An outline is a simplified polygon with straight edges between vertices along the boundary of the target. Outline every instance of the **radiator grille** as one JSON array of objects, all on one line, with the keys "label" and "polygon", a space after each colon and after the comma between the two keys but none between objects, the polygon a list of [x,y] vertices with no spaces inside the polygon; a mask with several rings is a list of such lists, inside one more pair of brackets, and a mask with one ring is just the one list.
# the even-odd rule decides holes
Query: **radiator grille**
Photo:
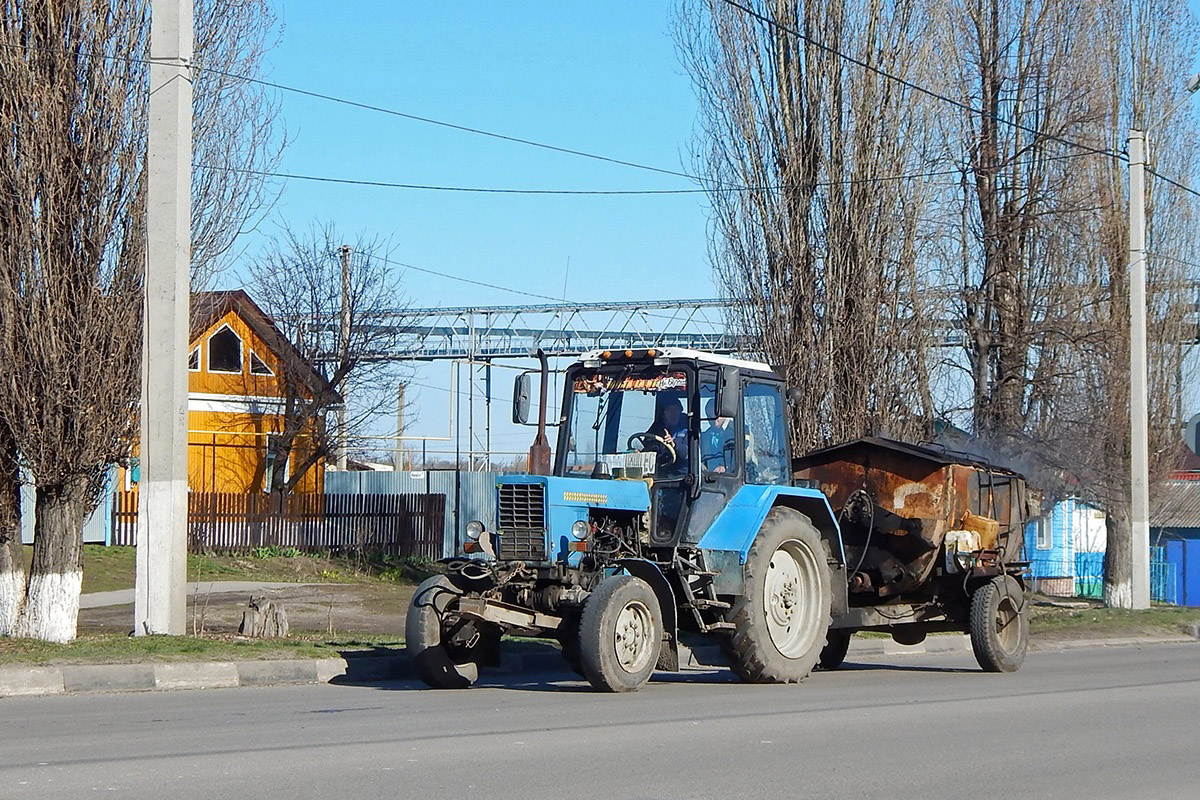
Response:
[{"label": "radiator grille", "polygon": [[498,523],[500,543],[498,557],[502,560],[517,560],[542,561],[546,559],[545,541],[545,485],[540,483],[532,484],[506,484],[499,485]]}]

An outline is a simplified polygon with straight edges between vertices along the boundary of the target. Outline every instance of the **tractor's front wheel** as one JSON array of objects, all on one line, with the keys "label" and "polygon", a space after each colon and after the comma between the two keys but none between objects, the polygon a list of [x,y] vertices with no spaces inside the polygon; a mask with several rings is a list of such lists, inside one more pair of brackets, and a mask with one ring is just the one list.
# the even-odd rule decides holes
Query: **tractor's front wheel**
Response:
[{"label": "tractor's front wheel", "polygon": [[604,579],[589,596],[584,607],[579,627],[580,666],[584,675],[596,690],[611,692],[636,691],[649,680],[658,660],[664,629],[659,601],[650,585],[640,578],[626,575],[618,575]]},{"label": "tractor's front wheel", "polygon": [[764,683],[792,683],[801,681],[813,670],[824,648],[831,619],[831,578],[824,545],[818,532],[807,517],[791,509],[775,508],[768,514],[749,551],[744,569],[745,581],[743,593],[727,614],[735,628],[724,643],[725,652],[734,672],[745,681]]},{"label": "tractor's front wheel", "polygon": [[488,647],[498,644],[499,631],[486,623],[457,616],[455,612],[463,592],[446,576],[438,575],[430,578],[418,586],[408,609],[406,620],[406,649],[418,677],[431,688],[444,689],[468,688],[478,680],[480,667]]}]

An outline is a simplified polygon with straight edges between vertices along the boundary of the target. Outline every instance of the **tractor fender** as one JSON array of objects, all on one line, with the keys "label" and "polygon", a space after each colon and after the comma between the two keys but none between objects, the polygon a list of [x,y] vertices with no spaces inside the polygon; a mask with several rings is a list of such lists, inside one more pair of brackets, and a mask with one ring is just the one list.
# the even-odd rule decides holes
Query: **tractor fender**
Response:
[{"label": "tractor fender", "polygon": [[801,487],[774,485],[744,485],[736,492],[700,539],[698,546],[704,552],[706,565],[722,573],[716,580],[720,594],[741,594],[741,571],[755,537],[772,508],[779,506],[792,509],[806,516],[828,544],[830,554],[839,566],[845,566],[845,553],[837,521],[825,495],[820,490]]},{"label": "tractor fender", "polygon": [[660,654],[657,668],[668,671],[678,671],[678,635],[677,604],[674,592],[669,581],[658,565],[647,560],[634,558],[624,558],[616,561],[614,564],[630,575],[641,579],[650,585],[658,599],[663,620],[665,638]]}]

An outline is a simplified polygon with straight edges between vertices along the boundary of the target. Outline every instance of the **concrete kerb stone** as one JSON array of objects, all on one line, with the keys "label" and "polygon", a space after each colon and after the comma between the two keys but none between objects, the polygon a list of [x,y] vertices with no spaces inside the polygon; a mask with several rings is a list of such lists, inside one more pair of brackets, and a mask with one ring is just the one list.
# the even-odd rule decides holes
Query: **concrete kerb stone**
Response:
[{"label": "concrete kerb stone", "polygon": [[115,664],[113,665],[74,665],[60,667],[65,692],[137,691],[155,688],[155,666],[151,664]]},{"label": "concrete kerb stone", "polygon": [[240,685],[240,678],[237,664],[233,662],[191,662],[187,663],[161,663],[154,665],[155,689],[220,688],[235,687]]},{"label": "concrete kerb stone", "polygon": [[0,669],[0,697],[58,694],[64,693],[63,675],[59,667],[6,667]]}]

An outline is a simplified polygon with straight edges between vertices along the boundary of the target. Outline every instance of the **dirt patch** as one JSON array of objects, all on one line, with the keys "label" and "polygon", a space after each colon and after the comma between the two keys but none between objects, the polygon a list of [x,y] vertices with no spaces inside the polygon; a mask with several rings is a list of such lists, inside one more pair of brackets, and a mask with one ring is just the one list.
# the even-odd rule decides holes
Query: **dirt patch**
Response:
[{"label": "dirt patch", "polygon": [[[196,595],[188,598],[187,629],[188,634],[200,631],[215,634],[235,634],[250,596],[264,596],[285,607],[290,627],[298,633],[315,633],[332,636],[363,634],[403,637],[405,614],[415,587],[408,584],[389,584],[376,582],[371,584],[301,586],[245,592]],[[132,626],[133,605],[125,605],[80,610],[79,633],[128,633]]]}]

